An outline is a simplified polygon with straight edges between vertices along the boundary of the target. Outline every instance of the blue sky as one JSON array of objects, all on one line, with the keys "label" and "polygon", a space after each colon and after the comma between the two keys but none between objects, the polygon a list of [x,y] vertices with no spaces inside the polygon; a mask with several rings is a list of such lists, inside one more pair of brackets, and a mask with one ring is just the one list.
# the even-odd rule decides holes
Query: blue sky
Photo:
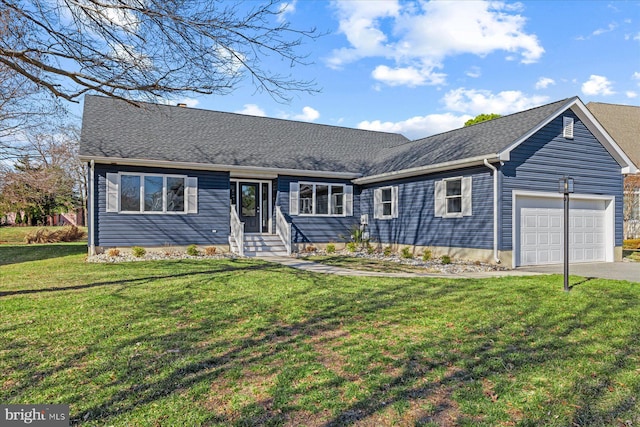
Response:
[{"label": "blue sky", "polygon": [[[229,95],[194,97],[180,100],[192,107],[306,121],[325,124],[401,133],[411,138],[418,138],[459,127],[469,118],[481,113],[507,114],[576,95],[585,101],[640,105],[640,1],[525,1],[521,2],[481,1],[348,1],[322,2],[299,0],[288,3],[285,16],[296,28],[316,27],[324,36],[303,46],[313,64],[291,70],[296,78],[315,80],[321,92],[314,95],[294,94],[290,104],[278,103],[265,94],[256,94],[249,81]],[[274,62],[271,67],[289,67],[286,63]]]}]

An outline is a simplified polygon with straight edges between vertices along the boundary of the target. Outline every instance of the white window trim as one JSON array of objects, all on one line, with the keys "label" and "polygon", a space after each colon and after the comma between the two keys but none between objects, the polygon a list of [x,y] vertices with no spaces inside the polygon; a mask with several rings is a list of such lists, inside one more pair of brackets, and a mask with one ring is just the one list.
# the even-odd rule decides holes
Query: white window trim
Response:
[{"label": "white window trim", "polygon": [[[313,182],[299,181],[297,184],[298,193],[297,194],[296,202],[298,206],[297,215],[305,217],[340,217],[353,216],[348,214],[348,210],[347,206],[348,202],[348,185],[341,183]],[[300,197],[299,193],[301,185],[312,185],[312,213],[303,213],[299,208],[299,201]],[[316,186],[328,186],[328,214],[320,214],[316,213],[317,204],[316,201]],[[343,190],[342,195],[343,195],[342,214],[332,214],[333,200],[331,189],[332,186],[341,186]]]},{"label": "white window trim", "polygon": [[[457,177],[453,178],[448,178],[443,180],[444,184],[444,211],[445,209],[444,217],[450,218],[454,218],[463,217],[463,210],[464,212],[463,203],[464,203],[462,185],[463,177]],[[455,181],[460,181],[460,194],[453,196],[447,196],[447,183]],[[448,201],[450,199],[455,199],[460,198],[460,212],[449,212],[448,207],[449,206]]]},{"label": "white window trim", "polygon": [[[189,182],[190,178],[187,175],[173,174],[138,173],[134,172],[119,172],[117,184],[117,213],[127,215],[133,214],[154,215],[185,215],[189,213],[195,213],[195,211],[190,211],[188,197],[194,197],[193,203],[197,206],[197,186],[195,195],[189,195]],[[140,177],[140,210],[136,211],[125,211],[121,209],[121,176],[136,176]],[[145,177],[161,177],[163,181],[162,187],[163,211],[144,211],[144,187]],[[167,211],[167,197],[166,193],[167,187],[167,178],[180,178],[184,180],[184,193],[183,200],[184,209],[181,211]]]},{"label": "white window trim", "polygon": [[[458,176],[439,180],[434,183],[434,201],[435,205],[434,210],[435,217],[450,218],[460,218],[468,216],[472,216],[472,196],[473,192],[472,187],[472,176]],[[446,196],[446,183],[450,181],[461,181],[461,196]],[[449,213],[447,200],[454,197],[461,197],[461,212]]]},{"label": "white window trim", "polygon": [[[398,217],[398,186],[387,186],[374,189],[374,219],[385,220],[393,219]],[[390,202],[384,202],[382,199],[382,195],[384,190],[390,190],[391,196]],[[390,215],[384,215],[384,203],[391,203]]]}]

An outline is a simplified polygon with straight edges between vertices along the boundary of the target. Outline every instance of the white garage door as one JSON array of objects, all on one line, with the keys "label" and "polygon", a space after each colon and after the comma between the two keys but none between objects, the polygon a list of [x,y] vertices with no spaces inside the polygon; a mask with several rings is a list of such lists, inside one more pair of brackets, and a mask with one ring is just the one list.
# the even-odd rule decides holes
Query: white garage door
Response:
[{"label": "white garage door", "polygon": [[[564,215],[562,199],[534,199],[520,203],[519,214],[520,219],[519,242],[520,265],[554,264],[563,262],[563,221]],[[571,201],[570,212],[570,239],[569,243],[570,253],[570,262],[584,262],[605,261],[606,255],[606,235],[605,202],[601,200],[590,201],[586,200]]]}]

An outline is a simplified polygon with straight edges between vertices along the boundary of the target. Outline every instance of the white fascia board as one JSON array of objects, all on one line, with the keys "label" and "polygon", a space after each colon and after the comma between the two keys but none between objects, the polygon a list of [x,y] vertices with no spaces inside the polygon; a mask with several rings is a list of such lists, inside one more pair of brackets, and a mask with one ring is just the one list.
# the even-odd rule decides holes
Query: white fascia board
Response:
[{"label": "white fascia board", "polygon": [[510,161],[510,153],[521,144],[549,123],[554,119],[560,114],[565,111],[578,101],[579,101],[579,97],[574,97],[561,107],[557,111],[550,115],[536,126],[529,130],[528,132],[508,146],[499,153],[498,154],[501,161]]},{"label": "white fascia board", "polygon": [[356,184],[369,184],[392,180],[412,177],[444,171],[457,169],[474,166],[484,165],[484,160],[494,163],[500,161],[496,153],[480,156],[435,164],[411,168],[398,171],[394,171],[376,175],[362,177],[352,180]]},{"label": "white fascia board", "polygon": [[190,170],[216,171],[229,172],[232,177],[250,177],[270,179],[276,178],[279,175],[283,175],[347,179],[352,180],[361,176],[361,174],[346,172],[322,171],[279,168],[228,165],[218,164],[211,164],[157,160],[143,159],[139,159],[92,156],[79,156],[80,161],[90,161],[94,159],[95,163],[130,166],[157,167]]}]

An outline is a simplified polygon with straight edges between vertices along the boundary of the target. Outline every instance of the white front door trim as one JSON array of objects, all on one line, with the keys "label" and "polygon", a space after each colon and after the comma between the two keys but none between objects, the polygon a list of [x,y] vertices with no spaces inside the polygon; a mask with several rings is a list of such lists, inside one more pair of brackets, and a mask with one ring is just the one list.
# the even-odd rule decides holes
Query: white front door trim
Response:
[{"label": "white front door trim", "polygon": [[[570,200],[595,201],[605,201],[605,262],[614,262],[615,236],[615,196],[577,193],[570,194]],[[520,244],[518,236],[519,232],[519,227],[516,223],[520,220],[517,202],[519,198],[563,199],[563,194],[556,192],[544,192],[520,190],[512,190],[512,247],[514,255],[512,258],[512,267],[514,268],[518,266],[520,259]]]}]

